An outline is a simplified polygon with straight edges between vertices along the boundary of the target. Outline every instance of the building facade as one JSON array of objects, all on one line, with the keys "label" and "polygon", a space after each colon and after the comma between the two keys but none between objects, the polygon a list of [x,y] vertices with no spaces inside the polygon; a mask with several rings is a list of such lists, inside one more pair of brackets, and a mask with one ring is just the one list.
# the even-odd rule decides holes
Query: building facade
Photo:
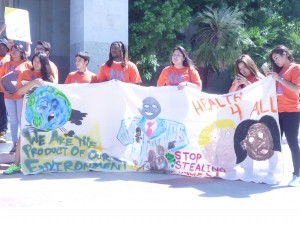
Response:
[{"label": "building facade", "polygon": [[2,12],[0,19],[2,25],[4,22],[4,7],[10,7],[28,10],[30,23],[32,45],[32,53],[37,40],[44,40],[50,42],[52,47],[50,58],[57,66],[59,70],[59,82],[63,83],[68,73],[76,69],[75,64],[75,54],[79,51],[85,50],[91,54],[91,60],[88,69],[97,74],[100,65],[108,59],[109,49],[111,42],[119,40],[128,45],[128,0],[35,0],[2,0],[0,4]]}]

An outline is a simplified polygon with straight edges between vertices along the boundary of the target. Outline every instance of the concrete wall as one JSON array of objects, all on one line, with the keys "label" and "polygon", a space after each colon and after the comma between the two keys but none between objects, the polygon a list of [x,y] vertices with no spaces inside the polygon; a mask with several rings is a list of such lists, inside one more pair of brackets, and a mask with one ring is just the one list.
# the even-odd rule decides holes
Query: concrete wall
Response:
[{"label": "concrete wall", "polygon": [[58,66],[60,82],[63,82],[65,77],[70,71],[70,62],[69,58],[70,46],[70,0],[10,0],[8,1],[4,1],[1,6],[4,8],[6,6],[28,10],[31,30],[32,48],[32,52],[31,57],[34,53],[34,49],[37,40],[44,40],[50,42],[52,46],[52,50],[50,55],[50,59]]},{"label": "concrete wall", "polygon": [[109,50],[111,42],[119,40],[128,45],[128,0],[71,0],[71,9],[70,28],[71,32],[70,37],[70,60],[71,70],[76,70],[74,57],[77,52],[85,50],[89,52],[91,56],[91,60],[88,69],[97,74],[100,66],[108,59]]},{"label": "concrete wall", "polygon": [[32,54],[37,40],[45,40],[51,43],[52,47],[50,58],[58,67],[59,71],[59,82],[63,83],[67,74],[71,71],[76,70],[74,57],[77,52],[85,50],[89,52],[91,56],[91,60],[89,65],[89,69],[97,74],[100,66],[103,63],[108,59],[109,49],[111,42],[118,40],[123,41],[128,47],[128,0],[2,0],[1,5],[2,10],[6,6],[28,10],[30,19],[32,46]]}]

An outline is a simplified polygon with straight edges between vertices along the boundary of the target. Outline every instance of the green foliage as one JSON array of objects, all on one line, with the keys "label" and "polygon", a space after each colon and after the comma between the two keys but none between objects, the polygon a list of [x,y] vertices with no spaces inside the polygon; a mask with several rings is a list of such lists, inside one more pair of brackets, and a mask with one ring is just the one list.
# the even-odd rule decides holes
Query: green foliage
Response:
[{"label": "green foliage", "polygon": [[197,14],[192,23],[196,28],[193,36],[194,46],[194,54],[198,64],[204,65],[204,67],[211,67],[218,71],[222,71],[228,68],[240,54],[242,50],[242,46],[252,44],[251,40],[247,36],[243,30],[243,22],[241,18],[241,13],[237,10],[223,5],[219,8],[213,8],[209,6],[202,12]]},{"label": "green foliage", "polygon": [[144,78],[147,80],[151,80],[152,76],[153,76],[151,72],[155,72],[157,71],[157,67],[159,66],[156,55],[145,55],[147,56],[141,55],[140,59],[141,60],[137,61],[137,65],[141,74],[143,74],[143,78]]},{"label": "green foliage", "polygon": [[[129,0],[129,42],[130,50],[129,54],[132,60],[138,61],[138,66],[144,79],[149,80],[155,78],[158,64],[164,65],[168,64],[171,51],[176,45],[182,45],[196,56],[194,60],[198,66],[212,67],[216,70],[220,70],[233,65],[235,60],[239,54],[244,53],[249,54],[254,60],[258,66],[268,60],[270,50],[277,45],[281,44],[285,45],[293,51],[296,62],[300,62],[300,0],[294,0],[208,0]],[[227,7],[223,6],[226,1]]]},{"label": "green foliage", "polygon": [[[184,43],[184,34],[182,33],[183,29],[190,21],[191,15],[190,17],[191,8],[185,4],[185,1],[181,0],[137,0],[133,1],[129,1],[129,11],[130,9],[129,18],[129,39],[130,51],[129,53],[131,58],[136,61],[142,61],[145,59],[150,59],[154,54],[159,62],[165,62],[169,61],[169,56],[172,49],[177,45]],[[151,76],[155,75],[154,67],[145,66],[141,74],[142,78],[149,80]],[[143,54],[144,59],[140,59]]]}]

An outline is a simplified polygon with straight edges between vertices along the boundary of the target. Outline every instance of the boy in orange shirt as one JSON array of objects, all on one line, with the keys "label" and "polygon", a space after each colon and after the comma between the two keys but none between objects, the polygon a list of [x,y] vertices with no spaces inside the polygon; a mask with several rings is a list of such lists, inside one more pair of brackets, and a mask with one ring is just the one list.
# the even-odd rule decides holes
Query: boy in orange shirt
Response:
[{"label": "boy in orange shirt", "polygon": [[66,84],[77,83],[97,83],[97,75],[87,69],[87,66],[90,60],[90,56],[89,56],[88,52],[84,51],[80,51],[82,52],[78,52],[75,56],[75,62],[77,70],[70,73],[68,75],[64,83]]}]

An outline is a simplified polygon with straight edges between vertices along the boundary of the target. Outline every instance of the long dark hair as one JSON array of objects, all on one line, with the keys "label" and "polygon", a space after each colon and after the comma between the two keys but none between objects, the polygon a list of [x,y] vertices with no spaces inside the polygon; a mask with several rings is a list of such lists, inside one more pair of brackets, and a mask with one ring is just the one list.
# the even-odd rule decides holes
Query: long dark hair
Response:
[{"label": "long dark hair", "polygon": [[294,60],[293,56],[289,49],[283,45],[279,45],[277,46],[273,49],[272,49],[270,54],[269,57],[273,71],[279,73],[282,69],[282,67],[278,67],[274,61],[272,57],[273,54],[276,54],[283,55],[283,53],[286,53],[287,57],[290,62],[293,62]]},{"label": "long dark hair", "polygon": [[171,64],[174,65],[174,63],[172,61],[172,56],[175,50],[176,50],[180,51],[184,58],[183,65],[183,66],[188,67],[194,67],[194,63],[193,62],[189,57],[187,51],[181,46],[176,46],[173,50],[171,56]]},{"label": "long dark hair", "polygon": [[243,75],[240,71],[238,65],[240,62],[244,63],[244,64],[246,67],[257,80],[262,78],[262,77],[261,73],[260,73],[258,68],[254,61],[250,56],[246,54],[241,54],[243,55],[239,56],[235,63],[235,76],[237,76],[239,74]]},{"label": "long dark hair", "polygon": [[[24,48],[22,44],[14,44],[11,48],[10,50],[12,51],[13,48],[18,50],[19,52],[20,50],[21,56],[21,60],[25,60],[26,62],[27,58]],[[12,61],[12,56],[11,59]]]},{"label": "long dark hair", "polygon": [[[50,64],[48,56],[44,53],[39,52],[35,54],[34,54],[31,60],[33,66],[33,63],[34,58],[38,57],[40,60],[41,66],[41,70],[42,78],[44,81],[53,82],[53,75]],[[34,67],[32,67],[31,71],[32,70],[34,70]]]},{"label": "long dark hair", "polygon": [[116,42],[112,42],[112,44],[110,46],[109,54],[109,58],[107,62],[106,61],[106,65],[109,67],[111,66],[113,62],[113,58],[111,54],[111,49],[113,45],[119,45],[117,46],[121,47],[122,59],[122,67],[125,67],[128,61],[128,56],[126,48],[123,42],[119,41],[114,41]]}]

